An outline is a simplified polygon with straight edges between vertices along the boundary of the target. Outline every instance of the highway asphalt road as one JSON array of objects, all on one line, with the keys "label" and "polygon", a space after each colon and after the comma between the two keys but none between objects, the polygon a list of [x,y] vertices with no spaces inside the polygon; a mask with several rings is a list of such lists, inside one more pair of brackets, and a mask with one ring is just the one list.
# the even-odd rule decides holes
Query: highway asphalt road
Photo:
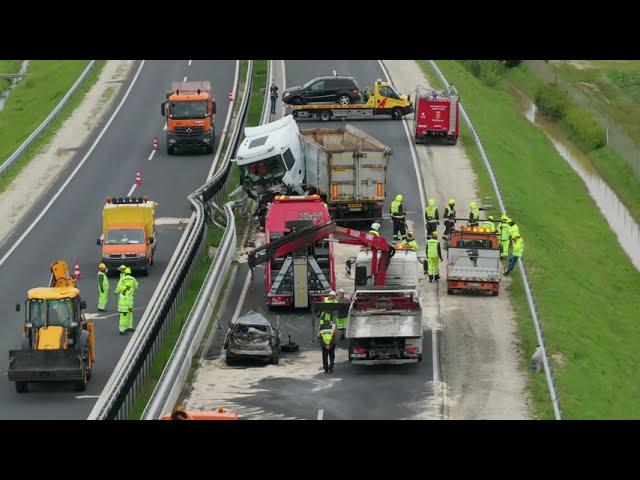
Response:
[{"label": "highway asphalt road", "polygon": [[[202,402],[218,402],[248,419],[279,418],[317,419],[320,415],[325,419],[385,419],[440,418],[440,407],[434,397],[433,380],[432,333],[425,325],[423,347],[423,361],[412,365],[383,365],[370,367],[350,365],[345,357],[346,341],[339,341],[334,374],[327,375],[323,372],[318,344],[310,343],[313,336],[310,314],[283,311],[278,318],[284,344],[291,333],[291,340],[301,345],[299,354],[282,353],[280,366],[259,367],[250,365],[235,367],[229,375],[229,389],[224,388],[225,371],[219,370],[221,381],[216,381],[216,375],[207,376],[203,383],[209,382],[211,392],[193,392],[199,407],[212,407]],[[402,192],[408,221],[412,222],[421,251],[424,255],[425,233],[418,183],[420,177],[415,171],[408,142],[402,122],[386,119],[354,121],[352,124],[394,149],[388,172],[388,198],[386,212],[394,195]],[[315,61],[286,61],[286,82],[288,86],[302,84],[316,76],[331,74],[333,69],[339,74],[354,75],[363,89],[366,84],[371,88],[376,79],[386,79],[377,61]],[[263,300],[264,268],[256,268],[255,290],[250,289],[239,314],[252,310],[260,312],[275,322],[276,314],[267,310]],[[222,354],[221,344],[228,325],[224,320],[203,356],[211,361]],[[339,122],[321,123],[300,121],[300,128],[336,126]],[[244,265],[238,272],[234,288],[241,289],[247,271]],[[392,236],[391,220],[384,220],[382,233],[389,240]],[[309,351],[317,350],[317,364],[308,365]],[[220,318],[229,319],[237,305],[230,301],[230,307]],[[224,359],[212,362],[212,368],[225,369]],[[336,272],[342,274],[344,266],[336,264]],[[297,363],[300,367],[288,366],[289,362]],[[249,369],[253,372],[239,372],[238,369]],[[206,385],[195,389],[207,390]],[[292,372],[288,377],[284,371]]]},{"label": "highway asphalt road", "polygon": [[[186,196],[205,181],[213,160],[213,154],[167,156],[163,131],[165,120],[160,114],[160,106],[172,81],[193,80],[210,80],[217,100],[216,147],[226,118],[228,104],[225,92],[233,87],[236,62],[232,60],[216,61],[175,61],[146,61],[124,104],[88,159],[48,211],[0,267],[2,319],[0,326],[0,355],[8,355],[8,349],[19,348],[24,313],[15,313],[15,303],[23,301],[29,288],[47,285],[50,276],[48,267],[54,260],[65,259],[72,269],[75,259],[79,260],[83,278],[79,283],[82,298],[88,302],[86,313],[96,314],[97,286],[95,278],[101,253],[95,239],[100,235],[102,206],[106,195],[126,195],[134,184],[136,170],[140,170],[143,182],[134,192],[135,196],[146,195],[158,202],[157,217],[190,217],[190,211]],[[96,362],[92,378],[85,392],[78,393],[68,384],[30,384],[30,393],[16,394],[13,382],[0,380],[0,419],[81,419],[86,418],[131,336],[119,336],[115,311],[117,299],[112,292],[117,279],[112,278],[107,314],[96,318]],[[139,278],[140,287],[135,299],[134,323],[138,322],[171,256],[181,234],[176,225],[157,226],[157,246],[154,263],[149,276]],[[76,167],[120,102],[119,97],[96,131],[81,148],[51,189],[0,247],[0,259],[4,256]],[[121,92],[123,97],[140,66],[137,61]],[[154,135],[159,138],[159,149],[149,162]]]}]

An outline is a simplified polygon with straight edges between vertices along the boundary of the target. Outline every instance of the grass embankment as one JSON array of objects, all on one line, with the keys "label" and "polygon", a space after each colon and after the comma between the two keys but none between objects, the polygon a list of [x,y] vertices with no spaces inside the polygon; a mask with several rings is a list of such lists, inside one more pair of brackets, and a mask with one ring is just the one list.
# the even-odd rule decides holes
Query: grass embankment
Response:
[{"label": "grass embankment", "polygon": [[[26,71],[30,75],[22,80],[11,92],[4,109],[0,113],[0,163],[4,162],[27,137],[35,130],[57,105],[87,66],[88,61],[71,61],[33,60]],[[48,129],[35,141],[30,149],[0,180],[0,192],[4,191],[11,182],[38,152],[49,143],[59,128],[81,102],[85,95],[96,82],[105,63],[103,60],[97,62],[88,77],[57,117],[51,123]]]},{"label": "grass embankment", "polygon": [[[162,347],[154,359],[144,384],[127,419],[140,419],[143,412],[155,387],[163,372],[172,352],[204,281],[212,261],[206,255],[198,264],[194,274],[190,281],[182,301],[170,326]],[[225,229],[214,227],[207,230],[207,241],[210,246],[218,246]]]},{"label": "grass embankment", "polygon": [[[439,61],[439,66],[449,81],[456,86],[492,163],[510,214],[519,224],[526,243],[524,256],[545,334],[545,340],[550,354],[562,408],[567,419],[640,418],[640,348],[640,325],[637,321],[637,307],[640,303],[640,274],[629,261],[580,179],[557,153],[545,134],[526,120],[513,97],[501,83],[492,88],[483,85],[456,61]],[[516,310],[522,347],[527,354],[532,353],[535,345],[528,307],[523,295],[521,282],[514,280],[511,293]],[[534,402],[534,412],[537,418],[553,418],[543,374],[537,373],[529,376],[529,386]],[[476,157],[473,167],[480,173]],[[487,187],[480,176],[482,190]]]},{"label": "grass embankment", "polygon": [[[19,72],[22,62],[21,60],[0,60],[0,74],[15,74]],[[11,86],[11,79],[0,77],[0,95]]]},{"label": "grass embankment", "polygon": [[[640,184],[632,169],[616,151],[609,146],[591,150],[569,127],[565,121],[561,120],[556,122],[560,133],[574,144],[585,154],[601,177],[616,193],[638,223],[640,223]],[[509,70],[505,78],[529,97],[533,99],[538,88],[544,83],[532,72],[525,65]]]}]

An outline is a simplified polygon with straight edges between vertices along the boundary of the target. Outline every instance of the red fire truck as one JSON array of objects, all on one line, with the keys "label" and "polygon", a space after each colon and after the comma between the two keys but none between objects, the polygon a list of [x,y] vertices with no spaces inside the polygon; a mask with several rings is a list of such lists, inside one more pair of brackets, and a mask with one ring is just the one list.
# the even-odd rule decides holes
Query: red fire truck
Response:
[{"label": "red fire truck", "polygon": [[[264,283],[264,291],[266,303],[270,308],[276,306],[302,308],[306,308],[314,301],[321,301],[330,291],[335,289],[335,279],[332,234],[327,238],[322,238],[304,247],[280,256],[274,256],[266,259]],[[327,224],[331,219],[326,205],[318,194],[307,196],[276,196],[269,207],[265,221],[265,246],[275,241],[302,229]]]},{"label": "red fire truck", "polygon": [[444,91],[432,90],[418,84],[415,94],[414,135],[416,143],[422,142],[427,143],[433,136],[444,140],[447,144],[456,145],[459,134],[459,97],[453,85]]}]

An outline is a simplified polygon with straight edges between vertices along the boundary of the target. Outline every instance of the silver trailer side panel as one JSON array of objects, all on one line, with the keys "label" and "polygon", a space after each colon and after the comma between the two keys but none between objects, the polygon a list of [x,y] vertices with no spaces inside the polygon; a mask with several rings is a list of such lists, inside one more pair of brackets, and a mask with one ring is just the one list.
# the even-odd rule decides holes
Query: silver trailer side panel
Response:
[{"label": "silver trailer side panel", "polygon": [[487,281],[498,282],[502,278],[500,259],[498,250],[492,250],[453,248],[450,247],[447,254],[447,278],[453,280],[464,280]]}]

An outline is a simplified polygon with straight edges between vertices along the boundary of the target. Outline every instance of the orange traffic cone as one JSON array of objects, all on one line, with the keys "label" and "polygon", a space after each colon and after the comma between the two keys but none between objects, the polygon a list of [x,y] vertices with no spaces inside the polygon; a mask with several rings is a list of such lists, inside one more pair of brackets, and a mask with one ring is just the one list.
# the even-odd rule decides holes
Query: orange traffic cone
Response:
[{"label": "orange traffic cone", "polygon": [[228,100],[230,103],[233,99],[232,90],[229,90],[228,95]]},{"label": "orange traffic cone", "polygon": [[153,150],[156,151],[158,150],[158,142],[157,137],[154,137],[153,144]]},{"label": "orange traffic cone", "polygon": [[74,278],[77,280],[82,279],[80,270],[79,261],[77,258],[75,261],[74,274]]},{"label": "orange traffic cone", "polygon": [[141,185],[143,183],[139,169],[138,171],[137,169],[135,181],[136,185]]}]

